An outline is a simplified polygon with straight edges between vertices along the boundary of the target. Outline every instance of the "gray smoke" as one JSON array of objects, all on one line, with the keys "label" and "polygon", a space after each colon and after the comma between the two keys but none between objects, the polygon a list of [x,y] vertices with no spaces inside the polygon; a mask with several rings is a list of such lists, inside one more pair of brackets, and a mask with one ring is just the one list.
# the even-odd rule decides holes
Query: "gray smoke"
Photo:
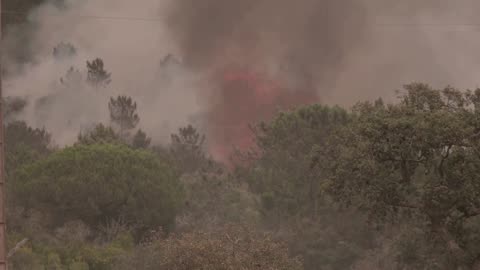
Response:
[{"label": "gray smoke", "polygon": [[[19,116],[35,127],[44,127],[53,133],[56,143],[62,145],[74,142],[79,131],[97,122],[108,122],[108,101],[110,96],[129,94],[137,102],[141,120],[140,127],[145,130],[158,142],[164,141],[180,126],[186,125],[191,117],[197,114],[199,109],[193,87],[196,76],[185,69],[180,70],[170,70],[160,64],[168,53],[175,53],[175,48],[165,32],[165,24],[160,20],[137,20],[128,18],[160,18],[164,3],[153,0],[146,0],[139,2],[124,0],[90,0],[88,1],[68,1],[63,9],[49,4],[42,6],[30,15],[31,24],[36,26],[30,38],[34,49],[35,63],[19,68],[8,57],[8,50],[15,50],[16,35],[6,36],[6,66],[10,74],[5,82],[7,95],[26,97],[29,102],[24,114]],[[97,57],[103,58],[107,71],[112,72],[112,82],[107,88],[94,91],[81,82],[66,89],[60,83],[60,79],[72,65],[86,77],[86,61]],[[73,44],[77,50],[76,55],[67,59],[60,59],[53,57],[53,50],[61,41]],[[127,19],[119,19],[115,17],[128,17]],[[43,100],[43,107],[37,104]]]},{"label": "gray smoke", "polygon": [[312,83],[316,86],[329,86],[336,80],[336,75],[352,49],[363,43],[366,36],[366,8],[357,0],[330,1],[326,0],[245,0],[241,1],[231,0],[207,0],[203,1],[187,0],[174,1],[168,17],[168,26],[180,49],[186,63],[190,66],[203,69],[229,62],[255,69],[266,69],[271,72],[287,71],[289,77],[303,86],[309,87],[308,83]]},{"label": "gray smoke", "polygon": [[[47,4],[34,11],[29,18],[34,27],[28,32],[35,61],[31,64],[19,67],[11,56],[17,44],[25,39],[11,31],[4,41],[5,50],[4,59],[8,74],[5,82],[7,95],[26,97],[29,102],[26,110],[20,118],[37,127],[44,126],[53,133],[56,142],[61,145],[72,143],[81,129],[93,123],[108,121],[107,103],[110,96],[124,94],[132,96],[138,103],[141,125],[157,143],[165,141],[171,132],[199,117],[209,106],[201,97],[213,86],[203,79],[213,70],[224,65],[234,64],[266,72],[291,82],[299,90],[317,91],[322,102],[350,105],[356,101],[384,96],[389,98],[394,90],[409,82],[420,81],[439,86],[450,84],[463,88],[476,87],[479,58],[476,53],[480,44],[479,27],[464,25],[478,23],[475,12],[480,6],[479,1],[415,0],[402,1],[358,0],[143,0],[90,0],[80,1],[68,0],[63,8]],[[93,91],[81,83],[66,90],[58,81],[72,65],[85,73],[85,62],[101,56],[112,75],[112,83],[105,89]],[[52,49],[61,42],[70,42],[77,48],[76,56],[63,60],[54,59]],[[175,54],[183,63],[182,68],[166,68],[160,63],[169,54]],[[45,106],[38,106],[39,100],[44,102]],[[128,18],[145,18],[140,20]]]}]

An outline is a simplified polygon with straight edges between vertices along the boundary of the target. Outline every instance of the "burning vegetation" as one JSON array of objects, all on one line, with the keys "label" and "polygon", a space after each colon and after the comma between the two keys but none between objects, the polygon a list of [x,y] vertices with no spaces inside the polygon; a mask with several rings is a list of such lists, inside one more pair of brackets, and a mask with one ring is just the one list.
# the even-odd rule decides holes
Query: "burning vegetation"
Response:
[{"label": "burning vegetation", "polygon": [[[205,112],[200,122],[209,137],[207,151],[215,159],[223,163],[229,163],[235,150],[248,151],[256,148],[252,126],[272,119],[276,113],[295,108],[301,105],[307,105],[320,101],[317,89],[308,76],[297,78],[294,84],[291,79],[291,70],[284,66],[284,70],[276,72],[270,72],[265,69],[255,68],[250,65],[243,65],[238,61],[231,59],[226,59],[222,61],[218,61],[205,76],[201,77],[202,82],[209,86],[196,88],[195,92],[205,104]],[[188,65],[181,61],[175,55],[169,54],[161,61],[162,70],[167,71],[171,68],[188,69]]]},{"label": "burning vegetation", "polygon": [[207,120],[208,130],[212,143],[210,151],[213,157],[226,163],[233,153],[234,147],[242,151],[247,151],[255,146],[254,136],[251,126],[271,119],[278,111],[291,109],[297,106],[312,103],[319,100],[314,91],[294,91],[283,86],[272,79],[270,79],[268,75],[242,68],[228,67],[220,70],[213,78],[218,84],[211,97],[213,97]]}]

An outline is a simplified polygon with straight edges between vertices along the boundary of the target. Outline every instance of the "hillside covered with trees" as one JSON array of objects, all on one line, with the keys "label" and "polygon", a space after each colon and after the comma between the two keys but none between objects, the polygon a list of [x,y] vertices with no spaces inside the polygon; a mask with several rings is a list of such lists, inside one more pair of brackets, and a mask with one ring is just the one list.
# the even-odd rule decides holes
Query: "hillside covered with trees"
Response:
[{"label": "hillside covered with trees", "polygon": [[480,172],[478,151],[480,91],[461,91],[451,88],[436,90],[424,84],[409,84],[396,102],[386,105],[382,100],[358,103],[352,110],[315,104],[278,113],[271,121],[260,123],[254,127],[256,147],[236,154],[233,171],[209,158],[203,145],[205,138],[192,126],[181,128],[168,146],[151,144],[148,134],[134,128],[141,119],[131,98],[121,96],[110,100],[111,122],[99,124],[91,130],[79,134],[77,144],[63,148],[51,147],[49,131],[32,128],[20,121],[9,122],[6,128],[7,153],[9,242],[11,249],[24,238],[29,240],[10,258],[14,269],[255,269],[395,269],[477,269],[480,254],[478,246],[480,206],[478,176]]},{"label": "hillside covered with trees", "polygon": [[[394,102],[360,100],[351,108],[314,103],[280,110],[268,119],[250,124],[254,145],[233,152],[229,163],[214,159],[208,151],[209,135],[193,124],[188,124],[171,134],[169,143],[161,143],[140,126],[145,119],[135,96],[123,95],[111,96],[103,106],[110,118],[80,130],[74,144],[58,146],[50,130],[34,127],[21,118],[29,101],[19,97],[5,97],[5,119],[8,242],[10,270],[192,270],[196,269],[219,270],[401,270],[414,269],[437,270],[480,270],[480,89],[462,90],[451,87],[436,89],[424,83],[410,83],[398,92]],[[115,81],[102,57],[87,60],[82,68],[73,67],[58,76],[59,94],[43,96],[34,105],[45,109],[60,97],[76,91],[102,91]],[[22,27],[29,22],[23,15],[43,2],[30,0],[3,0],[3,7],[19,12],[2,17],[9,33],[25,33]],[[51,50],[54,59],[68,57],[76,53],[75,45],[62,43]],[[18,61],[29,61],[28,43],[18,47]]]}]

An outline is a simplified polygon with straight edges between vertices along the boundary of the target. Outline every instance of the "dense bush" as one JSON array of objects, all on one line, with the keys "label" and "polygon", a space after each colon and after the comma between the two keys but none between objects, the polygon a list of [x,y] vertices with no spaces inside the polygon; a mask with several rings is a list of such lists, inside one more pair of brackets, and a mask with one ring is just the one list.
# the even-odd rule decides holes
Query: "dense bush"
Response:
[{"label": "dense bush", "polygon": [[131,224],[135,224],[144,229],[162,227],[168,230],[173,227],[175,217],[182,199],[182,188],[175,173],[152,153],[140,150],[135,150],[123,145],[99,144],[70,146],[43,159],[25,167],[20,170],[12,185],[12,194],[18,198],[23,198],[19,203],[23,206],[30,209],[38,209],[51,214],[54,220],[54,224],[61,224],[70,220],[80,220],[91,226],[96,226],[104,224],[108,221],[122,219]]},{"label": "dense bush", "polygon": [[[11,122],[6,128],[9,200],[8,211],[9,248],[25,238],[30,239],[9,261],[15,269],[110,270],[117,269],[162,270],[212,269],[217,270],[258,269],[291,269],[366,270],[405,269],[452,270],[479,269],[480,217],[479,183],[480,91],[461,91],[451,88],[438,90],[422,84],[407,85],[398,103],[386,104],[382,101],[359,103],[350,111],[335,107],[312,105],[281,113],[254,129],[257,146],[233,158],[239,162],[233,172],[212,160],[205,151],[205,138],[192,125],[178,130],[169,145],[152,145],[147,134],[139,130],[132,141],[121,140],[112,128],[102,125],[80,135],[76,146],[52,149],[49,135],[45,130],[29,128],[24,122]],[[166,230],[167,234],[144,240],[159,228]]]},{"label": "dense bush", "polygon": [[210,232],[196,231],[172,236],[166,239],[160,239],[140,248],[130,256],[125,257],[120,261],[115,269],[122,270],[138,269],[147,270],[185,270],[198,269],[221,270],[252,270],[256,269],[275,270],[299,270],[303,268],[300,259],[290,257],[287,248],[283,244],[273,240],[271,235],[260,233],[250,229],[237,226],[224,226]]}]

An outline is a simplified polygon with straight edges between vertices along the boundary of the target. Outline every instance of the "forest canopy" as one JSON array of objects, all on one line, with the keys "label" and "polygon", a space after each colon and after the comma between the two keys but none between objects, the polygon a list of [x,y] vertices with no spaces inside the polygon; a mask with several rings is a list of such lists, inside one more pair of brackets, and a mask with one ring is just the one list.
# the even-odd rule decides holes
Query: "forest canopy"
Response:
[{"label": "forest canopy", "polygon": [[[258,123],[253,129],[256,145],[253,149],[237,152],[233,169],[211,159],[203,146],[206,137],[190,125],[173,134],[169,146],[138,142],[149,138],[142,130],[132,137],[112,122],[112,126],[101,124],[79,135],[77,144],[64,148],[51,146],[48,131],[31,128],[21,121],[7,124],[8,213],[10,246],[27,237],[30,241],[17,252],[10,262],[18,269],[33,269],[55,265],[61,269],[71,269],[72,265],[81,269],[112,269],[141,260],[182,270],[173,258],[183,257],[193,268],[236,269],[236,265],[250,269],[266,264],[274,270],[290,264],[293,269],[414,269],[475,269],[479,263],[478,243],[480,220],[478,149],[480,90],[462,91],[450,87],[435,89],[425,84],[415,83],[406,86],[395,103],[386,103],[380,99],[373,102],[360,102],[351,109],[315,104],[280,112],[271,120]],[[135,115],[133,101],[123,104],[134,110],[127,115]],[[221,265],[221,261],[230,261],[231,268]],[[286,260],[281,264],[274,264],[280,256]]]}]

